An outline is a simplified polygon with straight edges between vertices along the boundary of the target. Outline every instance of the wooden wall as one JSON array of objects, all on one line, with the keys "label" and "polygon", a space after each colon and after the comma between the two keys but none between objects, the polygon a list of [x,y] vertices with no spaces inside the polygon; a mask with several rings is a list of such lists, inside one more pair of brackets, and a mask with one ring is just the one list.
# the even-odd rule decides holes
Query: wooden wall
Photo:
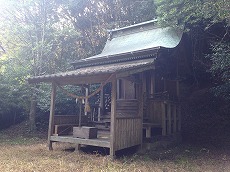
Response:
[{"label": "wooden wall", "polygon": [[161,107],[162,101],[158,101],[151,99],[150,98],[147,104],[147,110],[148,118],[149,122],[154,123],[161,124],[162,120],[162,111]]},{"label": "wooden wall", "polygon": [[116,100],[116,113],[115,124],[114,141],[115,139],[114,147],[114,151],[119,150],[130,147],[143,144],[142,143],[142,118],[140,114],[139,115],[140,105],[140,100],[134,99],[120,99]]},{"label": "wooden wall", "polygon": [[131,99],[125,100],[126,99],[121,99],[116,101],[117,105],[116,110],[118,117],[119,115],[124,116],[130,115],[133,116],[137,116],[138,112],[138,101],[135,99],[133,99],[129,100]]},{"label": "wooden wall", "polygon": [[142,130],[142,122],[141,118],[137,117],[136,118],[132,117],[134,118],[117,118],[116,121],[115,132],[115,141],[116,139],[115,146],[115,150],[118,150],[141,144],[142,140],[141,134]]}]

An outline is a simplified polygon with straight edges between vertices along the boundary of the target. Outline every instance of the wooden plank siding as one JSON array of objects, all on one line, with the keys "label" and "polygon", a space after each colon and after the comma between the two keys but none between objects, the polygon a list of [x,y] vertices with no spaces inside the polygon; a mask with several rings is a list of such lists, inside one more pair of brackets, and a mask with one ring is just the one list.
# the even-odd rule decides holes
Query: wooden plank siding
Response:
[{"label": "wooden plank siding", "polygon": [[132,100],[117,100],[117,113],[115,131],[115,150],[119,150],[137,145],[141,145],[142,141],[142,119],[140,115],[139,117],[138,111],[139,113],[139,108],[138,100],[134,99],[130,99]]},{"label": "wooden plank siding", "polygon": [[124,116],[128,115],[137,116],[138,112],[138,101],[135,99],[128,100],[122,99],[118,100],[117,101],[117,114],[118,116],[122,115]]},{"label": "wooden plank siding", "polygon": [[115,138],[116,142],[115,145],[115,149],[118,150],[119,150],[137,145],[140,145],[142,142],[141,131],[142,133],[142,122],[140,117],[135,117],[137,118],[118,118],[116,119]]}]

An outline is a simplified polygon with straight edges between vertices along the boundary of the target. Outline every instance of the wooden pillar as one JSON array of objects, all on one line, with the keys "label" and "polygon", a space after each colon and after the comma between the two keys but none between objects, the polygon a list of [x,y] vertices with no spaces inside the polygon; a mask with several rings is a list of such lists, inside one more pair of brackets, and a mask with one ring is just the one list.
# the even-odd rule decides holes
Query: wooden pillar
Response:
[{"label": "wooden pillar", "polygon": [[149,113],[149,109],[147,103],[147,98],[148,100],[147,95],[148,97],[146,90],[146,72],[142,72],[141,76],[142,84],[142,89],[143,99],[144,97],[143,102],[143,108],[144,112],[142,113],[144,113],[144,117],[145,119],[149,119],[150,117],[148,111]]},{"label": "wooden pillar", "polygon": [[117,80],[115,76],[112,80],[112,84],[111,99],[111,123],[110,140],[110,155],[112,159],[115,158],[115,153],[116,149],[115,147],[116,143],[115,145],[116,140],[115,138],[116,130],[115,132],[116,122],[116,108],[117,92],[116,94],[117,88]]},{"label": "wooden pillar", "polygon": [[178,130],[180,133],[181,129],[181,105],[178,105]]},{"label": "wooden pillar", "polygon": [[101,119],[102,114],[103,116],[104,108],[104,88],[102,88],[102,90],[100,92],[100,101],[98,115],[98,121],[102,120]]},{"label": "wooden pillar", "polygon": [[[140,138],[141,142],[140,149],[142,149],[143,139],[143,131],[142,133],[143,127],[143,114],[144,116],[143,112],[144,104],[143,86],[143,82],[142,82],[137,85],[138,87],[137,86],[138,93],[137,97],[139,101],[138,100],[139,104],[138,102],[139,105],[138,110],[138,116],[141,117],[141,127],[140,131],[141,130],[140,134]],[[139,76],[141,77],[141,81],[143,81],[143,73]]]},{"label": "wooden pillar", "polygon": [[164,92],[167,91],[167,84],[166,86],[167,82],[165,78],[163,78],[163,90]]},{"label": "wooden pillar", "polygon": [[[143,87],[142,85],[143,91],[143,93],[147,94],[146,93],[146,72],[143,72],[142,77]],[[147,95],[146,94],[146,96],[147,96]]]},{"label": "wooden pillar", "polygon": [[173,108],[173,121],[174,119],[173,128],[173,132],[176,133],[177,131],[177,110],[176,109],[177,107],[174,103]]},{"label": "wooden pillar", "polygon": [[[89,87],[88,85],[85,89],[85,96],[88,96],[89,94]],[[88,99],[85,99],[85,106],[88,105],[89,101],[88,103]],[[88,112],[86,111],[85,111],[84,114],[86,117]],[[93,116],[93,118],[94,118],[94,117]]]},{"label": "wooden pillar", "polygon": [[76,144],[75,151],[75,152],[79,153],[80,152],[81,144]]},{"label": "wooden pillar", "polygon": [[167,134],[171,134],[172,130],[171,125],[172,127],[171,123],[172,121],[171,116],[172,118],[171,113],[171,103],[168,103],[168,107],[167,105],[168,111],[167,109],[168,116],[167,114],[168,118],[168,124],[167,128],[168,128]]},{"label": "wooden pillar", "polygon": [[151,72],[151,92],[150,92],[153,96],[155,93],[155,72],[153,72],[155,71]]},{"label": "wooden pillar", "polygon": [[82,113],[82,99],[78,99],[80,100],[79,105],[79,116],[78,127],[81,127]]},{"label": "wooden pillar", "polygon": [[177,79],[176,84],[176,94],[178,99],[179,99],[180,93],[180,92],[179,79],[178,81]]},{"label": "wooden pillar", "polygon": [[53,150],[52,143],[52,141],[50,140],[53,133],[54,127],[54,120],[55,106],[56,90],[56,85],[57,84],[53,83],[52,84],[51,98],[50,111],[49,123],[48,134],[48,146],[49,150]]},{"label": "wooden pillar", "polygon": [[162,118],[162,135],[165,136],[166,134],[166,116],[165,103],[163,102],[161,102],[161,106]]}]

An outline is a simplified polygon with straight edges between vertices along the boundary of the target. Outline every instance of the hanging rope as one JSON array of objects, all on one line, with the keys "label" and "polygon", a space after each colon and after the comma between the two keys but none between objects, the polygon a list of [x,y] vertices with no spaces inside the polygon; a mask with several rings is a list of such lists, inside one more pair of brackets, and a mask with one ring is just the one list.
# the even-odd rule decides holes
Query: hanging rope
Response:
[{"label": "hanging rope", "polygon": [[69,92],[66,90],[61,86],[57,83],[56,84],[64,93],[73,98],[78,99],[88,99],[93,96],[100,92],[103,88],[110,80],[115,74],[111,74],[105,82],[101,84],[99,88],[89,95],[87,96],[78,96]]}]

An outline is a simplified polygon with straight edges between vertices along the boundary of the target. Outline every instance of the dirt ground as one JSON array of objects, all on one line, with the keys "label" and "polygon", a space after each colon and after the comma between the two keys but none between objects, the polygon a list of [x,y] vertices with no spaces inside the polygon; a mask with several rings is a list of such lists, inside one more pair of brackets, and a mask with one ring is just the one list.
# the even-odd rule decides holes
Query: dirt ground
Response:
[{"label": "dirt ground", "polygon": [[0,134],[0,172],[69,172],[73,171],[74,172],[104,172],[121,172],[132,171],[137,172],[141,171],[146,172],[171,172],[175,171],[182,172],[192,171],[197,172],[230,172],[230,147],[224,147],[198,146],[183,144],[167,148],[163,148],[154,150],[152,149],[144,151],[140,153],[132,153],[132,150],[129,150],[129,153],[125,152],[115,160],[111,160],[108,155],[106,155],[107,150],[87,147],[83,148],[81,152],[74,152],[74,145],[68,144],[54,144],[54,151],[48,151],[46,144],[46,140],[43,134],[33,133],[35,134],[26,134],[20,127],[1,131]]}]

